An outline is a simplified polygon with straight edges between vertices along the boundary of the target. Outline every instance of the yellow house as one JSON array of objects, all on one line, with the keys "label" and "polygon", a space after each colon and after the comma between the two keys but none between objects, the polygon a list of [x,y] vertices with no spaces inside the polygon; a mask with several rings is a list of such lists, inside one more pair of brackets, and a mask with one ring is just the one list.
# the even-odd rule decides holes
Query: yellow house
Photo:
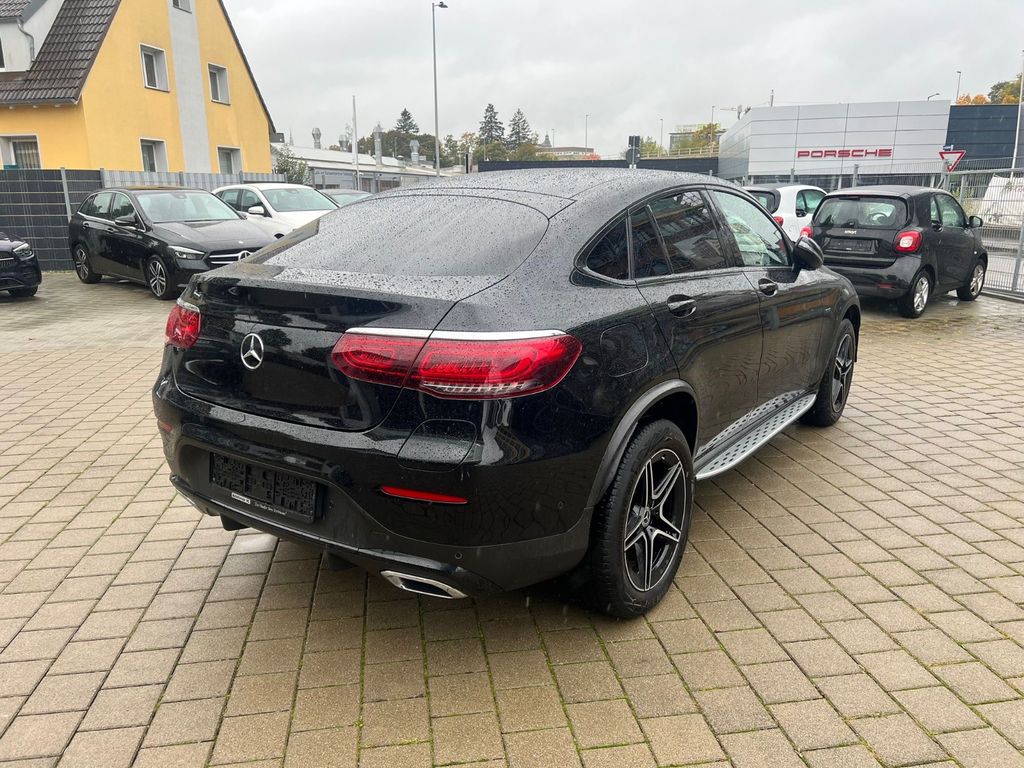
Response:
[{"label": "yellow house", "polygon": [[271,171],[270,140],[273,124],[222,0],[0,0],[0,158],[5,168],[59,168],[234,173]]}]

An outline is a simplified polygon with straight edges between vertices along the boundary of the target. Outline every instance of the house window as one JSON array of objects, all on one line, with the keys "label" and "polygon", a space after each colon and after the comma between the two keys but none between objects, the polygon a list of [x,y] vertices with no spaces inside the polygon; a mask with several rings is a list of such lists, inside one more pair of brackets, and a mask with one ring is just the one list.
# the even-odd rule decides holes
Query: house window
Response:
[{"label": "house window", "polygon": [[241,159],[240,150],[236,148],[220,147],[217,148],[220,173],[225,174],[237,174],[241,169]]},{"label": "house window", "polygon": [[190,0],[172,0],[172,6],[177,9],[184,11],[191,12],[191,7]]},{"label": "house window", "polygon": [[148,88],[168,91],[168,79],[165,52],[159,49],[147,46],[141,46],[141,51],[145,86]]},{"label": "house window", "polygon": [[13,137],[0,137],[0,157],[2,161],[1,167],[8,166],[20,169],[41,169],[40,153],[37,138],[30,136],[15,136]]},{"label": "house window", "polygon": [[2,40],[0,40],[0,69],[5,69],[5,64],[3,48]]},{"label": "house window", "polygon": [[143,170],[149,172],[162,172],[167,170],[166,153],[165,141],[144,139],[140,141],[143,164]]},{"label": "house window", "polygon": [[210,93],[212,101],[226,104],[230,103],[228,85],[228,74],[226,68],[211,64],[209,66]]}]

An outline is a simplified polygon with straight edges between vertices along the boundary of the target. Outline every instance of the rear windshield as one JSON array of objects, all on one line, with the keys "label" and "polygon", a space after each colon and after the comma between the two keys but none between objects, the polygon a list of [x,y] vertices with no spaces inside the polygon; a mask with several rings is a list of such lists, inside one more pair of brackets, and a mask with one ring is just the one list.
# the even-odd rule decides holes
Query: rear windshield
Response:
[{"label": "rear windshield", "polygon": [[368,198],[356,206],[344,207],[264,249],[252,260],[283,267],[408,276],[483,276],[506,275],[520,265],[536,247],[546,232],[548,218],[533,208],[501,200],[466,196],[414,195]]},{"label": "rear windshield", "polygon": [[776,208],[775,197],[771,192],[765,191],[750,191],[750,193],[764,208],[770,212],[774,212]]},{"label": "rear windshield", "polygon": [[907,222],[908,214],[905,202],[899,199],[876,197],[836,197],[825,199],[818,208],[814,217],[814,225],[829,228],[872,229],[892,229],[901,227]]},{"label": "rear windshield", "polygon": [[288,187],[286,188],[263,188],[263,193],[270,205],[279,212],[323,211],[332,210],[338,207],[334,201],[314,189],[305,187]]}]

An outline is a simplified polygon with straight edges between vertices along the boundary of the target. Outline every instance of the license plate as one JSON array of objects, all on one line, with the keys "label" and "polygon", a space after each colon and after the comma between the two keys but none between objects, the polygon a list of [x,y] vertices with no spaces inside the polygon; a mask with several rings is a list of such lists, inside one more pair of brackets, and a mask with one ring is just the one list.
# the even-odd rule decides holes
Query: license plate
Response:
[{"label": "license plate", "polygon": [[313,481],[271,469],[261,467],[215,453],[210,453],[210,483],[229,493],[232,500],[253,511],[270,513],[309,522],[313,521],[316,516],[319,486]]},{"label": "license plate", "polygon": [[863,239],[853,239],[833,238],[829,242],[825,249],[835,252],[846,253],[868,254],[874,252],[874,241]]}]

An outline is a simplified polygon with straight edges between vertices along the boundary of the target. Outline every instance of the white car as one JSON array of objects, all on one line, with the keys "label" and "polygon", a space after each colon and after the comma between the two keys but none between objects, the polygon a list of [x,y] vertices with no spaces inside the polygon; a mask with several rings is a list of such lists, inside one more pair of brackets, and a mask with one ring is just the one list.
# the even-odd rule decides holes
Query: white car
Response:
[{"label": "white car", "polygon": [[305,185],[282,183],[256,183],[225,186],[214,190],[214,194],[236,210],[263,225],[277,237],[281,237],[295,229],[317,219],[339,207],[335,201],[317,190]]},{"label": "white car", "polygon": [[794,243],[799,238],[802,227],[809,225],[817,208],[826,193],[823,189],[814,186],[802,185],[793,185],[775,186],[759,185],[745,188],[773,217]]}]

